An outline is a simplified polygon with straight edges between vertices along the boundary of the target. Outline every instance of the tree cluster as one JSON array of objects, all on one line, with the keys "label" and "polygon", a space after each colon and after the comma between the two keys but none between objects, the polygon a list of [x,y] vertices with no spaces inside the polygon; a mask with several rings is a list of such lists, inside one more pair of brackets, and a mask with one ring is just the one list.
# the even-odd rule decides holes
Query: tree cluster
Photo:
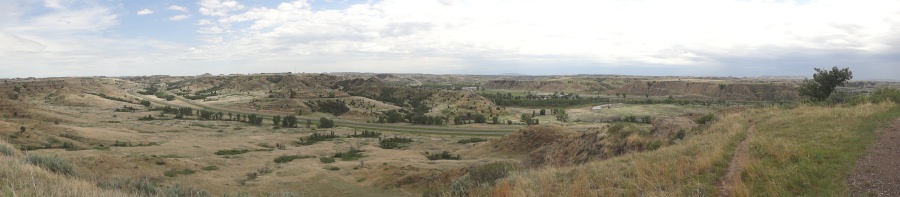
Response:
[{"label": "tree cluster", "polygon": [[564,107],[591,104],[601,102],[609,102],[609,98],[589,98],[581,97],[577,94],[573,93],[555,93],[551,95],[537,95],[530,93],[524,96],[514,96],[510,93],[505,94],[497,93],[493,94],[485,93],[479,93],[484,97],[491,100],[496,104],[502,106],[534,107]]},{"label": "tree cluster", "polygon": [[324,112],[332,114],[335,116],[339,116],[349,111],[349,109],[345,103],[341,100],[319,100],[315,101],[307,101],[306,104],[314,112]]}]

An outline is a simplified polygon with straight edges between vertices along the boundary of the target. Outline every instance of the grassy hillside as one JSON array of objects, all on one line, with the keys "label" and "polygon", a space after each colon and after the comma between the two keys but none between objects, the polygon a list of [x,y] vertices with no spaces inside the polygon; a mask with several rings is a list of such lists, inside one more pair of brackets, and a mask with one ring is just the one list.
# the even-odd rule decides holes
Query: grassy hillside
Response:
[{"label": "grassy hillside", "polygon": [[12,146],[3,141],[0,141],[0,177],[3,181],[0,184],[0,195],[5,196],[127,196],[126,194],[110,190],[102,189],[89,182],[70,177],[65,170],[65,163],[52,163],[54,158],[35,156],[34,155],[26,157]]},{"label": "grassy hillside", "polygon": [[730,191],[737,196],[756,195],[779,196],[841,196],[847,189],[846,177],[850,174],[857,160],[873,140],[874,130],[885,122],[900,117],[900,106],[885,104],[868,104],[851,107],[816,107],[804,106],[789,110],[768,109],[757,112],[760,120],[756,127],[758,134],[750,143],[750,157],[740,175],[740,180],[734,189]]},{"label": "grassy hillside", "polygon": [[749,157],[745,159],[743,168],[737,176],[735,186],[723,191],[736,196],[758,195],[781,196],[831,196],[844,194],[847,187],[846,179],[854,164],[871,141],[874,129],[883,122],[900,117],[900,107],[892,103],[834,107],[812,106],[801,106],[790,109],[773,108],[755,109],[737,113],[722,115],[717,122],[676,144],[654,151],[631,154],[571,167],[549,167],[515,173],[491,186],[486,186],[469,192],[478,195],[513,196],[592,196],[713,196],[722,194],[720,188],[737,144],[745,138],[752,124],[755,128],[754,137],[749,142]]}]

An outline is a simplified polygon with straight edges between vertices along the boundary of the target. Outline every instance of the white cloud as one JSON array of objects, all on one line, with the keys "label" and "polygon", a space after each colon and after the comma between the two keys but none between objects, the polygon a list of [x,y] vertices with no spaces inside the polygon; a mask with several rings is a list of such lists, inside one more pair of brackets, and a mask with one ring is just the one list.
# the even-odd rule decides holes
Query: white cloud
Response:
[{"label": "white cloud", "polygon": [[[583,1],[579,0],[537,1],[482,0],[476,1],[442,0],[394,0],[372,1],[338,10],[320,10],[304,0],[282,3],[274,7],[250,7],[233,0],[202,0],[198,2],[200,15],[196,21],[199,45],[153,44],[148,50],[124,45],[147,45],[155,41],[106,39],[99,35],[118,23],[117,16],[104,8],[70,6],[67,0],[46,0],[43,6],[54,9],[51,13],[11,23],[3,24],[0,43],[13,43],[23,47],[21,52],[15,47],[0,48],[0,55],[18,53],[42,53],[34,59],[58,59],[89,65],[95,60],[105,65],[203,65],[230,70],[221,72],[257,72],[258,65],[267,65],[272,71],[302,64],[305,68],[297,71],[382,71],[399,72],[476,73],[485,70],[495,73],[509,72],[510,68],[534,75],[549,71],[562,73],[587,71],[601,73],[614,69],[629,70],[630,74],[688,70],[683,73],[713,70],[739,76],[735,65],[749,65],[758,70],[783,75],[779,66],[790,65],[793,70],[811,71],[810,66],[843,66],[840,61],[869,65],[893,65],[900,56],[900,48],[891,44],[900,40],[900,2],[889,0],[868,0],[864,2],[821,0],[798,3],[786,1],[703,0],[670,1],[666,0],[627,1],[615,0]],[[182,12],[168,19],[181,20],[193,17],[187,8],[173,5],[165,9]],[[11,58],[0,58],[0,64],[12,64]],[[552,69],[528,71],[545,65],[550,65]],[[818,61],[797,60],[797,56]],[[834,64],[817,59],[836,60]]]},{"label": "white cloud", "polygon": [[192,16],[187,14],[183,14],[181,15],[176,15],[169,18],[170,20],[177,21],[183,20],[191,17]]},{"label": "white cloud", "polygon": [[[499,0],[463,1],[388,0],[373,4],[356,5],[344,10],[315,10],[304,0],[281,4],[274,8],[253,8],[241,13],[228,14],[243,7],[235,2],[230,4],[214,0],[203,0],[201,10],[205,15],[221,17],[205,27],[202,33],[241,32],[226,39],[223,47],[243,50],[250,54],[262,51],[282,50],[289,53],[310,54],[377,53],[424,54],[464,57],[471,55],[510,58],[523,58],[555,56],[582,59],[605,64],[637,64],[692,65],[717,64],[717,59],[725,57],[753,57],[764,58],[786,53],[825,53],[833,51],[882,52],[896,49],[883,41],[896,36],[892,33],[900,21],[900,3],[893,1],[869,1],[865,3],[830,0],[814,1],[809,3],[697,0],[676,2],[661,0],[631,2],[615,1],[520,1],[512,2]],[[235,29],[235,23],[250,23],[249,29]]]},{"label": "white cloud", "polygon": [[199,3],[200,7],[199,11],[204,15],[211,16],[226,16],[229,12],[241,10],[245,9],[246,7],[238,2],[233,0],[226,0],[222,1],[218,0],[201,0]]},{"label": "white cloud", "polygon": [[172,5],[167,8],[169,10],[178,11],[182,12],[187,13],[189,12],[187,8],[185,7],[174,5]]},{"label": "white cloud", "polygon": [[45,0],[44,2],[44,6],[48,8],[59,10],[63,10],[67,8],[62,4],[64,3],[59,1],[61,0]]},{"label": "white cloud", "polygon": [[114,26],[118,24],[118,16],[105,7],[89,7],[87,8],[68,10],[61,10],[34,17],[24,20],[24,23],[16,26],[8,27],[4,30],[14,33],[66,35],[87,32],[98,32]]},{"label": "white cloud", "polygon": [[153,12],[152,10],[148,9],[144,9],[139,11],[135,14],[141,15],[145,15],[152,14]]}]

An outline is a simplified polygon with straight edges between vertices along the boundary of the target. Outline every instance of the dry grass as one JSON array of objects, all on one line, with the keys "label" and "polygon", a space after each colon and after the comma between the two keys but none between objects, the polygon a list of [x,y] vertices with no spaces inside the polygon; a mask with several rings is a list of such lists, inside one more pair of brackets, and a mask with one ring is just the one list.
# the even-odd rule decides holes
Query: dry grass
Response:
[{"label": "dry grass", "polygon": [[584,165],[560,168],[550,167],[513,174],[507,179],[501,181],[495,189],[496,193],[508,193],[512,196],[678,196],[707,196],[718,195],[717,185],[727,168],[727,164],[733,152],[734,147],[745,135],[748,117],[743,114],[729,114],[721,117],[720,121],[713,124],[700,135],[687,138],[679,143],[653,151],[624,155],[606,160],[591,162]]},{"label": "dry grass", "polygon": [[569,167],[549,167],[528,171],[517,172],[498,182],[493,188],[493,194],[515,196],[712,196],[721,195],[719,189],[736,146],[746,135],[750,119],[755,123],[756,136],[749,141],[749,157],[739,159],[744,162],[742,171],[732,178],[734,186],[724,191],[730,196],[832,196],[844,194],[847,187],[845,179],[856,161],[872,138],[872,132],[880,123],[900,116],[900,109],[894,104],[887,103],[840,107],[802,106],[789,109],[773,108],[753,109],[738,113],[723,115],[706,129],[692,133],[682,142],[653,151],[631,154]]},{"label": "dry grass", "polygon": [[[16,150],[13,155],[0,154],[0,177],[3,181],[0,185],[0,195],[5,196],[129,196],[126,194],[108,190],[104,190],[89,182],[75,178],[57,174],[33,165],[27,164],[24,160],[22,153]],[[9,147],[13,147],[5,142],[0,141],[0,146]]]}]

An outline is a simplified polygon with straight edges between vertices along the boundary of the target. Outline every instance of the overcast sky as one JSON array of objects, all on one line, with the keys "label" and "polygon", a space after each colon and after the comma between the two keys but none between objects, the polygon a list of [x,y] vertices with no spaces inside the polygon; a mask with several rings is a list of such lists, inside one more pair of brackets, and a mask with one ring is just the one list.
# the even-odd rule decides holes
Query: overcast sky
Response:
[{"label": "overcast sky", "polygon": [[601,74],[723,76],[811,76],[814,67],[850,67],[857,79],[881,79],[900,80],[900,0],[749,1],[707,0],[612,0],[388,0],[378,1],[348,0],[287,1],[257,0],[0,0],[0,78],[70,76],[184,75],[274,72],[376,72],[454,74]]}]

